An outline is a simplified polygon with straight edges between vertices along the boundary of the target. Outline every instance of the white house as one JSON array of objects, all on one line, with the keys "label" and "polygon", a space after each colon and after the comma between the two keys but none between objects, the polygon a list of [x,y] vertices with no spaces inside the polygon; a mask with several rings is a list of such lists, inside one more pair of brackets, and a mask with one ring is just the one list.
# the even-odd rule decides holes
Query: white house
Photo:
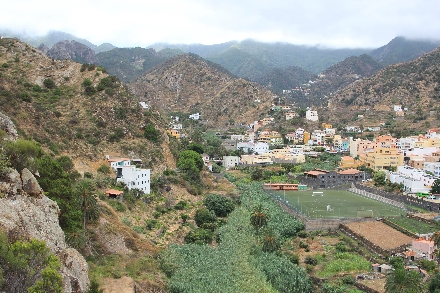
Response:
[{"label": "white house", "polygon": [[142,169],[138,168],[134,165],[131,165],[130,159],[126,158],[117,158],[115,159],[107,159],[111,167],[115,170],[116,174],[117,182],[124,182],[129,189],[138,189],[142,191],[146,194],[150,194],[150,169]]},{"label": "white house", "polygon": [[142,108],[144,109],[148,109],[150,107],[144,102],[139,102]]},{"label": "white house", "polygon": [[398,166],[396,172],[389,172],[389,179],[391,183],[399,183],[397,184],[403,183],[405,191],[413,193],[420,192],[429,192],[433,183],[437,177],[426,174],[423,170],[413,168],[409,166]]},{"label": "white house", "polygon": [[403,105],[393,105],[394,110],[395,112],[399,111],[403,111],[402,106]]},{"label": "white house", "polygon": [[306,113],[306,119],[312,121],[318,121],[319,119],[318,120],[318,115],[317,111],[307,110]]},{"label": "white house", "polygon": [[223,167],[225,167],[227,169],[237,166],[240,162],[240,157],[236,156],[223,156],[222,163]]},{"label": "white house", "polygon": [[199,120],[201,115],[199,114],[201,113],[196,113],[189,115],[189,118],[195,120]]},{"label": "white house", "polygon": [[267,152],[269,149],[269,145],[268,143],[260,142],[254,142],[249,141],[245,142],[237,142],[237,150],[238,150],[242,149],[243,151],[248,153],[251,152],[255,153],[260,154]]}]

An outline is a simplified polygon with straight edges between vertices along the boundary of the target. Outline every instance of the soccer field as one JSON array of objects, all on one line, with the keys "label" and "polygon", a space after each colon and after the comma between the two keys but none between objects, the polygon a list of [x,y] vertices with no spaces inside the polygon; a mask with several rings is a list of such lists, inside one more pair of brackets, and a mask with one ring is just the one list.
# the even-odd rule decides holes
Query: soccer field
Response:
[{"label": "soccer field", "polygon": [[269,192],[286,202],[304,215],[311,218],[345,218],[368,217],[381,217],[406,215],[405,211],[397,207],[352,193],[348,191],[340,190],[314,190],[322,193],[324,195],[318,195],[312,196],[313,190],[303,191],[279,191],[269,190]]}]

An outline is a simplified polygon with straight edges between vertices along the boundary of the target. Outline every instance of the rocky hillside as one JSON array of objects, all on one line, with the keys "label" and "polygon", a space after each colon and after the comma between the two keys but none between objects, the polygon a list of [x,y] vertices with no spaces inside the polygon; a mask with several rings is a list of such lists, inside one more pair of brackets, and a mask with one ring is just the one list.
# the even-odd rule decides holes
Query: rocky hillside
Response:
[{"label": "rocky hillside", "polygon": [[372,51],[368,54],[380,63],[385,66],[387,65],[405,62],[413,60],[424,54],[429,52],[440,46],[440,41],[416,40],[409,40],[402,37],[397,37],[392,40],[386,45]]},{"label": "rocky hillside", "polygon": [[97,58],[99,59],[98,64],[104,67],[109,73],[118,77],[121,81],[126,83],[134,81],[137,78],[153,67],[164,62],[173,56],[179,54],[177,53],[183,54],[183,52],[168,49],[157,52],[153,49],[146,49],[137,47],[135,48],[115,48],[115,49],[97,54]]},{"label": "rocky hillside", "polygon": [[[167,146],[168,137],[165,133],[166,122],[156,113],[144,110],[133,95],[129,94],[124,86],[114,77],[108,75],[94,66],[87,66],[67,60],[53,60],[40,51],[18,40],[5,38],[0,41],[0,104],[3,112],[15,122],[20,136],[33,139],[42,144],[44,148],[55,154],[67,154],[73,158],[81,171],[96,171],[96,162],[102,162],[105,154],[122,155],[141,158],[147,166],[153,166],[159,169],[169,166],[173,167],[175,163]],[[151,124],[162,134],[159,142],[153,143],[145,139],[143,134],[144,126]]]},{"label": "rocky hillside", "polygon": [[87,46],[97,53],[107,51],[117,47],[109,43],[104,43],[98,46],[92,43],[85,39],[79,38],[71,34],[59,31],[49,31],[47,34],[39,36],[31,36],[27,35],[22,32],[13,31],[6,29],[0,28],[0,34],[4,37],[13,37],[18,38],[32,46],[37,47],[43,44],[49,48],[59,42],[66,40],[71,41],[75,41],[83,44]]},{"label": "rocky hillside", "polygon": [[134,82],[128,85],[130,90],[143,101],[155,108],[167,113],[179,112],[189,114],[199,112],[208,126],[219,128],[225,128],[237,124],[248,124],[260,118],[270,108],[274,95],[268,90],[258,85],[242,79],[234,77],[223,68],[192,54],[176,56],[159,66],[154,68]]},{"label": "rocky hillside", "polygon": [[86,293],[89,287],[88,266],[84,258],[77,250],[68,247],[65,241],[65,236],[59,225],[58,219],[58,215],[60,211],[56,202],[46,197],[32,173],[25,168],[20,175],[16,170],[9,169],[4,175],[0,176],[0,215],[0,228],[11,240],[24,239],[36,239],[44,241],[51,251],[53,253],[58,256],[62,264],[61,273],[63,280],[63,292],[70,293]]},{"label": "rocky hillside", "polygon": [[39,46],[39,49],[45,53],[49,57],[55,59],[66,60],[64,59],[72,60],[79,63],[86,63],[97,64],[98,60],[94,51],[87,46],[74,40],[71,41],[65,40],[55,44],[49,49],[43,44]]},{"label": "rocky hillside", "polygon": [[[440,47],[431,52],[422,56],[411,62],[388,66],[372,76],[360,79],[334,95],[330,102],[332,121],[352,121],[359,124],[371,124],[386,123],[391,126],[394,120],[402,121],[397,124],[408,129],[416,128],[422,124],[425,128],[437,125],[439,121],[440,81]],[[402,105],[402,109],[406,109],[403,117],[396,117],[393,105]],[[357,120],[358,115],[363,115],[362,121]]]},{"label": "rocky hillside", "polygon": [[289,90],[297,87],[308,82],[308,81],[316,79],[317,76],[314,74],[297,66],[292,66],[285,69],[278,68],[274,69],[268,74],[256,80],[259,83],[267,87],[272,91],[277,94],[281,94],[285,90]]}]

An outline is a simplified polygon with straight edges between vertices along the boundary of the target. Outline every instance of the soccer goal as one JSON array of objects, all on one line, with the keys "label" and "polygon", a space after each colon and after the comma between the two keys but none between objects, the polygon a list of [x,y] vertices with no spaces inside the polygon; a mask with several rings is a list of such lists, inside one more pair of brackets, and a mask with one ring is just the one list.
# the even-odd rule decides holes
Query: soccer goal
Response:
[{"label": "soccer goal", "polygon": [[312,196],[322,196],[325,194],[322,192],[312,192]]}]

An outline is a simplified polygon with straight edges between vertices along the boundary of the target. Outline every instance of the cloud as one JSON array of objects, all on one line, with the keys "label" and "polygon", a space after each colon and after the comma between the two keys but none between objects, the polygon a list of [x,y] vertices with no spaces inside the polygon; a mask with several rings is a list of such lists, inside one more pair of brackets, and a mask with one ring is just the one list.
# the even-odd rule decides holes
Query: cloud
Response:
[{"label": "cloud", "polygon": [[440,38],[440,19],[438,15],[440,8],[440,1],[434,0],[409,1],[401,0],[358,0],[354,1],[336,0],[331,1],[321,0],[296,1],[280,0],[239,0],[214,1],[210,0],[173,0],[151,1],[128,0],[124,1],[108,0],[70,0],[64,1],[42,0],[38,1],[24,0],[0,0],[0,27],[40,35],[52,30],[64,31],[97,44],[108,42],[120,47],[146,46],[157,42],[214,44],[234,40],[253,39],[270,42],[285,42],[312,45],[319,44],[330,47],[378,47],[384,45],[397,36],[405,36],[413,38]]}]

